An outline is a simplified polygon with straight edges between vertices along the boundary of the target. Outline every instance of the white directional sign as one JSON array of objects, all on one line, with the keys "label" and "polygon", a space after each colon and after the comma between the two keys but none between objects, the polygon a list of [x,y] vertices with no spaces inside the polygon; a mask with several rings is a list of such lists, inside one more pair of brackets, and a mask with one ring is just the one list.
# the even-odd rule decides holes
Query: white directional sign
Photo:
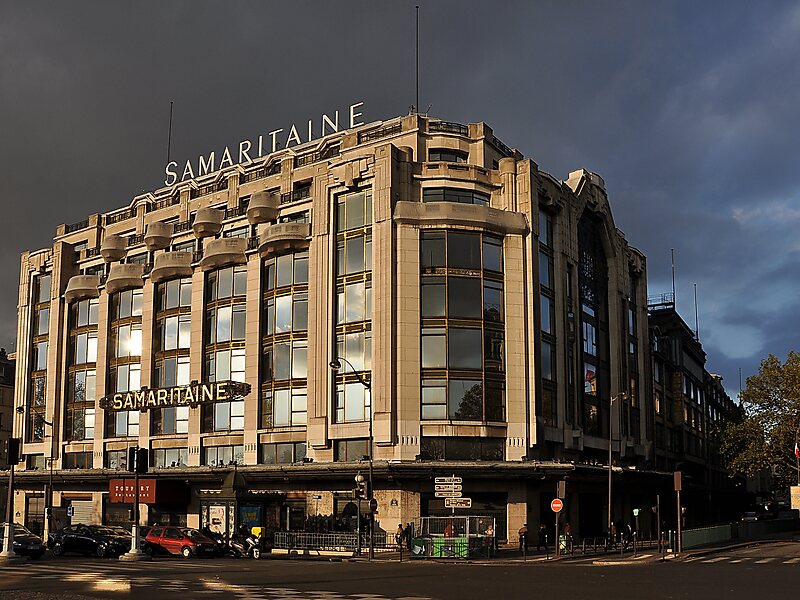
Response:
[{"label": "white directional sign", "polygon": [[445,508],[471,508],[472,504],[472,498],[445,498],[444,502]]},{"label": "white directional sign", "polygon": [[435,484],[435,491],[462,491],[462,484]]},{"label": "white directional sign", "polygon": [[461,477],[450,476],[452,477],[435,477],[435,484],[460,484],[463,482]]},{"label": "white directional sign", "polygon": [[440,498],[459,498],[462,496],[462,492],[458,491],[435,491],[435,497]]}]

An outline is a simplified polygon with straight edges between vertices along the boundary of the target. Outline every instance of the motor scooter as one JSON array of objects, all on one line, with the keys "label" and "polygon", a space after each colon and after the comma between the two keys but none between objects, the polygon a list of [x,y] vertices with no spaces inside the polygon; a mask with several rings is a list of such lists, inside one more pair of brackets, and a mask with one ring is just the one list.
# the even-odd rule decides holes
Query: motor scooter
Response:
[{"label": "motor scooter", "polygon": [[243,537],[235,537],[230,540],[230,550],[232,555],[236,557],[259,559],[261,558],[262,550],[261,539],[253,534],[252,533]]}]

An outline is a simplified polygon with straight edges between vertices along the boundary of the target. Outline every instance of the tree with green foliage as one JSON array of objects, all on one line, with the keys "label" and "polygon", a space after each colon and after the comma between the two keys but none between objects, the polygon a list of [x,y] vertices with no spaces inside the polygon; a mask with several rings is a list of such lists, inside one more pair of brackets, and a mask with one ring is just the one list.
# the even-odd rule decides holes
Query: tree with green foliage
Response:
[{"label": "tree with green foliage", "polygon": [[747,378],[746,386],[740,394],[745,413],[741,419],[728,424],[722,435],[721,449],[727,460],[732,472],[752,477],[765,470],[772,471],[781,490],[800,481],[800,471],[795,453],[795,444],[800,443],[800,353],[792,351],[783,364],[776,356],[772,355],[762,361],[757,374]]}]

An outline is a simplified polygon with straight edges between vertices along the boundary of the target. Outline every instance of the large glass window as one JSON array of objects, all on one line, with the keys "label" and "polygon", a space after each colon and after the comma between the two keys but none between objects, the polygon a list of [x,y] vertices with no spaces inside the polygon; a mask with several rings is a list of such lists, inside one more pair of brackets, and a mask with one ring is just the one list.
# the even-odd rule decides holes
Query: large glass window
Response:
[{"label": "large glass window", "polygon": [[426,437],[421,437],[420,446],[420,458],[424,460],[456,460],[479,461],[502,461],[504,456],[505,439],[499,438],[451,437]]},{"label": "large glass window", "polygon": [[610,375],[608,341],[608,283],[606,259],[602,243],[602,225],[586,212],[578,222],[579,277],[580,313],[582,343],[581,347],[584,367],[584,387],[582,396],[584,427],[586,434],[607,436]]},{"label": "large glass window", "polygon": [[422,420],[445,419],[472,421],[504,421],[504,313],[502,263],[502,239],[477,232],[442,230],[422,230],[420,243],[421,261],[421,314]]},{"label": "large glass window", "polygon": [[433,148],[429,150],[429,162],[443,162],[466,163],[468,158],[468,153],[463,151],[445,148]]},{"label": "large glass window", "polygon": [[[245,381],[245,349],[247,272],[246,265],[236,265],[208,272],[206,284],[205,372],[207,381]],[[244,430],[244,400],[229,401],[203,405],[203,430],[207,432]]]},{"label": "large glass window", "polygon": [[211,466],[226,466],[244,463],[244,447],[241,445],[227,445],[225,446],[216,446],[204,448],[204,464]]},{"label": "large glass window", "polygon": [[489,204],[489,195],[484,193],[473,190],[457,188],[425,188],[423,191],[423,202],[452,202],[470,204],[484,205],[485,206]]},{"label": "large glass window", "polygon": [[266,428],[306,425],[308,318],[308,252],[299,252],[266,259],[263,266],[264,290],[262,304],[265,315],[262,328],[261,427]]},{"label": "large glass window", "polygon": [[[131,392],[140,390],[142,386],[141,375],[142,329],[142,289],[130,289],[111,295],[111,316],[109,346],[110,353],[108,387],[112,392]],[[135,437],[139,435],[139,421],[140,413],[136,411],[108,412],[106,427],[108,437]]]},{"label": "large glass window", "polygon": [[153,459],[153,468],[170,468],[187,466],[188,462],[188,448],[157,448],[152,451]]},{"label": "large glass window", "polygon": [[98,299],[85,299],[72,304],[69,313],[69,340],[68,367],[65,408],[65,439],[69,441],[91,440],[95,437],[96,365],[98,333],[97,329]]},{"label": "large glass window", "polygon": [[341,462],[352,462],[364,460],[369,454],[368,439],[350,439],[348,440],[334,440],[334,461]]},{"label": "large glass window", "polygon": [[32,290],[31,299],[33,315],[33,325],[31,333],[31,349],[30,390],[27,405],[26,441],[37,442],[44,439],[44,424],[46,399],[45,394],[46,386],[48,342],[50,307],[50,291],[51,277],[48,273],[34,278],[32,282]]},{"label": "large glass window", "polygon": [[285,443],[269,443],[261,445],[261,462],[264,464],[283,464],[302,463],[306,457],[306,442],[287,442]]},{"label": "large glass window", "polygon": [[[337,259],[336,264],[336,348],[337,356],[347,359],[364,380],[370,380],[372,347],[371,330],[372,296],[372,190],[363,190],[338,196],[336,202]],[[364,421],[370,418],[370,397],[353,373],[351,366],[346,365],[337,373],[334,397],[334,415],[336,422]]]},{"label": "large glass window", "polygon": [[[189,277],[158,283],[155,290],[156,306],[156,313],[154,321],[154,342],[153,386],[161,388],[190,385],[190,352],[192,283]],[[188,434],[189,406],[157,409],[151,411],[151,431],[152,435],[171,434]],[[153,457],[159,456],[156,450]],[[172,461],[167,461],[166,466]]]}]

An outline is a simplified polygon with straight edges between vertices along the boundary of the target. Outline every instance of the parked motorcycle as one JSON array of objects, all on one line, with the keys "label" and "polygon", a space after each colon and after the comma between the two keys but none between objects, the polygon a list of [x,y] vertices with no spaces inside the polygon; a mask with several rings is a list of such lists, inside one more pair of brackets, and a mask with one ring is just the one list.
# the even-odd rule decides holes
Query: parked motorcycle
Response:
[{"label": "parked motorcycle", "polygon": [[262,554],[262,550],[261,538],[251,533],[249,534],[237,535],[232,538],[229,545],[231,553],[236,557],[260,559]]}]

